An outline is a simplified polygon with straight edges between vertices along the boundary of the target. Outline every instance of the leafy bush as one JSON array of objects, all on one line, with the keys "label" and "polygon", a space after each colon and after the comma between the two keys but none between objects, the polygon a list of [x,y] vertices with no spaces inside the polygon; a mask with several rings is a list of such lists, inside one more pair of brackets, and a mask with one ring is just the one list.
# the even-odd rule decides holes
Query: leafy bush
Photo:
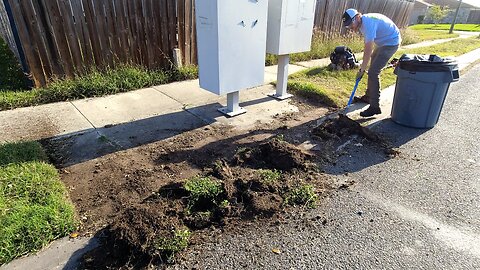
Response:
[{"label": "leafy bush", "polygon": [[24,90],[28,88],[28,80],[25,75],[24,75],[20,66],[12,51],[10,49],[4,40],[0,37],[0,92],[10,90]]}]

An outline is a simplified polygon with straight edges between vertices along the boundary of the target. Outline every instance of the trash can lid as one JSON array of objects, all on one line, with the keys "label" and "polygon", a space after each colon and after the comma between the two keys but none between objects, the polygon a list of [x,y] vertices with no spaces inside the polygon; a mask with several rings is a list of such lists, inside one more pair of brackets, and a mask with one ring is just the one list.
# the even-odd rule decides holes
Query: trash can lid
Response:
[{"label": "trash can lid", "polygon": [[438,72],[447,71],[449,72],[453,69],[457,68],[457,63],[455,59],[450,57],[442,58],[436,55],[432,54],[428,55],[414,54],[403,54],[399,60],[399,68],[409,71],[432,72]]}]

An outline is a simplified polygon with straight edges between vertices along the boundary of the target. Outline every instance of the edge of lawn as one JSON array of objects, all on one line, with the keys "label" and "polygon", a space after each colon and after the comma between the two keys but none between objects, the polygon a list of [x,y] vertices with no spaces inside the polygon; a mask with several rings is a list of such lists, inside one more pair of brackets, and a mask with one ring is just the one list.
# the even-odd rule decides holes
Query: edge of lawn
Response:
[{"label": "edge of lawn", "polygon": [[0,144],[0,265],[6,264],[14,259],[25,255],[40,250],[54,240],[68,235],[76,229],[77,223],[75,217],[74,207],[68,196],[67,190],[60,179],[59,174],[55,167],[47,162],[48,158],[39,142],[19,142],[17,143],[6,143]]}]

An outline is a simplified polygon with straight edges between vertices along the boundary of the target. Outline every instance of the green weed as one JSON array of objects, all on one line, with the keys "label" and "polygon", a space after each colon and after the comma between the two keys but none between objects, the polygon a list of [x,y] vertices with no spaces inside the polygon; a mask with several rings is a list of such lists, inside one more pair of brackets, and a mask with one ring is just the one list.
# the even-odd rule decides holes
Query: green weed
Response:
[{"label": "green weed", "polygon": [[258,172],[262,182],[266,184],[272,184],[276,182],[280,179],[282,175],[281,172],[275,169],[274,170],[264,169],[259,169]]},{"label": "green weed", "polygon": [[187,248],[189,243],[189,239],[192,233],[186,228],[181,228],[183,229],[178,229],[174,231],[171,237],[163,237],[156,239],[153,245],[155,249],[159,252],[160,256],[167,259],[167,262],[172,263],[176,254],[181,251]]},{"label": "green weed", "polygon": [[210,179],[209,177],[195,177],[190,179],[185,182],[184,187],[189,193],[190,195],[188,199],[188,210],[202,206],[202,207],[215,206],[220,202],[220,198],[224,191],[221,183]]},{"label": "green weed", "polygon": [[302,185],[298,187],[291,190],[285,194],[284,198],[284,202],[285,204],[294,205],[301,205],[305,206],[309,208],[315,208],[318,199],[318,195],[315,192],[315,188],[311,185]]}]

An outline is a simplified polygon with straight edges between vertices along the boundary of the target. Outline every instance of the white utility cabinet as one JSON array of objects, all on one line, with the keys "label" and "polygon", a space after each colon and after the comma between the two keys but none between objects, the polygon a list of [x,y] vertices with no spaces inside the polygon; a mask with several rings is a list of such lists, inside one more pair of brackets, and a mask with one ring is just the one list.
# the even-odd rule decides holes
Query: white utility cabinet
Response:
[{"label": "white utility cabinet", "polygon": [[272,54],[281,55],[310,51],[312,38],[316,4],[317,0],[269,0],[268,21],[267,44],[267,52]]},{"label": "white utility cabinet", "polygon": [[288,66],[289,64],[289,54],[309,51],[311,47],[316,4],[317,0],[269,0],[268,20],[267,41],[267,52],[273,54],[279,55],[278,60],[278,67],[276,93],[268,95],[280,100],[286,99],[293,96],[287,93]]},{"label": "white utility cabinet", "polygon": [[[264,84],[264,74],[266,47],[268,0],[196,0],[196,17],[199,75],[200,87],[204,89],[219,95],[232,93]],[[238,94],[232,102],[238,102]]]}]

